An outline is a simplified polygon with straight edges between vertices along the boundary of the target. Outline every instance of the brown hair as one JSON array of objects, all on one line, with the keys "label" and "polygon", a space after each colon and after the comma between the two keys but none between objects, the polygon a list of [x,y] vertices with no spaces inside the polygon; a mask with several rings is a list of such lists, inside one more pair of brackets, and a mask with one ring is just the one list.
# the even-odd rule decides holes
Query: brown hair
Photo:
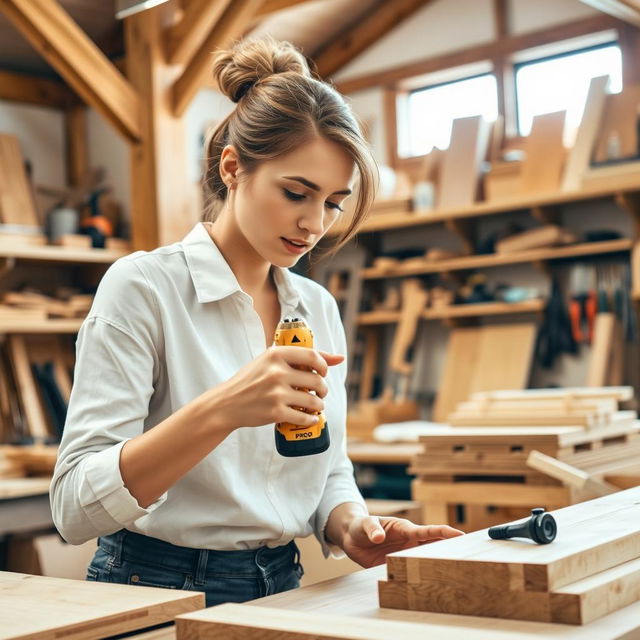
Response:
[{"label": "brown hair", "polygon": [[208,142],[204,187],[208,202],[204,219],[213,220],[227,196],[227,188],[221,178],[219,169],[221,152],[226,145],[233,145],[237,151],[240,163],[247,175],[261,163],[292,151],[316,136],[321,136],[340,145],[353,160],[358,169],[359,184],[354,212],[348,225],[336,243],[335,251],[353,237],[366,216],[374,198],[377,180],[377,168],[361,132],[357,119],[340,94],[332,86],[315,77],[302,53],[288,42],[263,37],[259,39],[239,41],[231,50],[217,52],[214,59],[213,75],[219,89],[238,105],[230,115],[217,126]]}]

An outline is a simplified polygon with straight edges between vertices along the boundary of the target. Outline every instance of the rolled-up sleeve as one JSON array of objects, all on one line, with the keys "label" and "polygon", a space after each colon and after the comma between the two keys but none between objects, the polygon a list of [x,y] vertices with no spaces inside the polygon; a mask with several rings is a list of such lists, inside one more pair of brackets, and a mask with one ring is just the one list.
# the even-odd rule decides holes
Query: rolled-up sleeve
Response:
[{"label": "rolled-up sleeve", "polygon": [[347,361],[346,338],[336,302],[331,297],[331,312],[329,316],[333,334],[336,338],[336,353],[345,354],[345,361],[336,367],[336,374],[340,374],[339,398],[333,398],[332,402],[338,400],[341,408],[341,419],[339,427],[331,430],[332,444],[332,464],[322,497],[311,522],[316,537],[320,543],[325,557],[333,556],[337,558],[343,557],[344,553],[340,547],[326,542],[325,531],[330,514],[338,505],[346,503],[356,503],[361,505],[366,513],[367,509],[363,498],[355,482],[353,465],[347,455],[346,442],[346,421],[347,401],[346,386]]},{"label": "rolled-up sleeve", "polygon": [[74,379],[65,426],[50,491],[53,520],[61,535],[69,543],[80,544],[94,537],[111,533],[125,527],[154,510],[166,499],[166,493],[147,508],[142,508],[124,485],[119,466],[120,451],[125,442],[143,433],[160,361],[158,351],[160,329],[152,293],[145,279],[132,261],[125,259],[112,266],[101,282],[93,306],[78,335]]}]

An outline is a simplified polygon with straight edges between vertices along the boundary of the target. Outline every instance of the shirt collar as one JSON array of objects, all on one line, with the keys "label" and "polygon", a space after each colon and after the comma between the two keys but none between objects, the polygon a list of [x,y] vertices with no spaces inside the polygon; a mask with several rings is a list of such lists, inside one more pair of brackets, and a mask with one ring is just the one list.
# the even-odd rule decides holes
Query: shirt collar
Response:
[{"label": "shirt collar", "polygon": [[[205,303],[220,300],[234,293],[243,292],[232,270],[217,246],[209,234],[203,223],[197,223],[182,241],[185,257],[195,289],[198,302]],[[297,311],[304,313],[308,311],[293,283],[292,275],[287,268],[272,266],[283,318]]]}]

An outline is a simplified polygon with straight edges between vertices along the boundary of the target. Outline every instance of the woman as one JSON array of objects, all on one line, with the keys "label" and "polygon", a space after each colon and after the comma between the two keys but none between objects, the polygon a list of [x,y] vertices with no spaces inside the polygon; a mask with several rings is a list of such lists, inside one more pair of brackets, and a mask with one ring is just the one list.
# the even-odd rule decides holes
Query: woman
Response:
[{"label": "woman", "polygon": [[[354,235],[373,198],[374,167],[350,110],[332,88],[312,76],[303,56],[289,44],[266,39],[242,43],[216,57],[213,71],[219,88],[238,106],[216,130],[209,144],[205,181],[212,200],[212,213],[180,242],[148,252],[137,252],[114,263],[102,280],[91,311],[78,336],[75,381],[51,491],[53,518],[64,539],[76,545],[99,535],[98,550],[88,570],[87,579],[205,591],[208,605],[252,599],[298,586],[302,571],[293,538],[315,533],[326,555],[343,552],[364,567],[382,563],[387,552],[461,533],[447,526],[416,526],[406,520],[370,517],[354,482],[352,466],[345,453],[344,335],[335,301],[320,285],[287,271],[318,242],[338,218],[358,176],[360,187],[355,213],[343,241]],[[316,417],[301,410],[325,412],[332,442],[326,453],[287,459],[275,451],[273,423],[312,424]],[[317,350],[290,346],[270,347],[277,324],[284,317],[303,317],[314,331]]]}]

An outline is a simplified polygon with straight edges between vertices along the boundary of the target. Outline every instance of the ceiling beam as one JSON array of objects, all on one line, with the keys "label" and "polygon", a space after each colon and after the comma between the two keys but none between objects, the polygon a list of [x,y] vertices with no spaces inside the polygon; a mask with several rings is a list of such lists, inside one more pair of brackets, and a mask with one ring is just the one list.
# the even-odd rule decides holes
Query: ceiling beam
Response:
[{"label": "ceiling beam", "polygon": [[317,66],[319,74],[324,77],[329,77],[339,70],[403,21],[433,0],[395,0],[391,2],[384,1],[375,6],[368,14],[360,18],[328,43],[312,56]]},{"label": "ceiling beam", "polygon": [[0,0],[0,9],[48,62],[81,97],[85,102],[94,108],[122,134],[129,140],[136,141],[140,138],[140,106],[137,94],[130,84],[56,0]]},{"label": "ceiling beam", "polygon": [[264,0],[261,7],[256,11],[256,17],[263,17],[268,14],[283,10],[302,3],[308,2],[310,0]]},{"label": "ceiling beam", "polygon": [[77,100],[75,94],[69,90],[67,86],[60,82],[48,79],[6,71],[0,71],[0,100],[13,101],[60,109],[65,109]]},{"label": "ceiling beam", "polygon": [[232,0],[188,0],[184,3],[183,16],[176,24],[168,28],[166,32],[166,59],[169,64],[183,64],[192,56],[227,8]]},{"label": "ceiling beam", "polygon": [[188,62],[182,74],[175,82],[172,88],[172,99],[174,115],[178,117],[182,115],[198,91],[202,88],[211,69],[211,56],[215,49],[228,46],[233,39],[239,37],[255,15],[263,0],[244,0],[240,2],[231,2],[223,14],[203,42]]},{"label": "ceiling beam", "polygon": [[336,83],[336,88],[342,93],[347,94],[369,88],[396,83],[406,79],[441,70],[493,59],[498,56],[510,54],[533,47],[619,27],[620,22],[604,14],[591,17],[515,36],[510,36],[489,43],[455,51],[404,65]]},{"label": "ceiling beam", "polygon": [[581,0],[583,3],[611,16],[640,28],[640,0]]}]

